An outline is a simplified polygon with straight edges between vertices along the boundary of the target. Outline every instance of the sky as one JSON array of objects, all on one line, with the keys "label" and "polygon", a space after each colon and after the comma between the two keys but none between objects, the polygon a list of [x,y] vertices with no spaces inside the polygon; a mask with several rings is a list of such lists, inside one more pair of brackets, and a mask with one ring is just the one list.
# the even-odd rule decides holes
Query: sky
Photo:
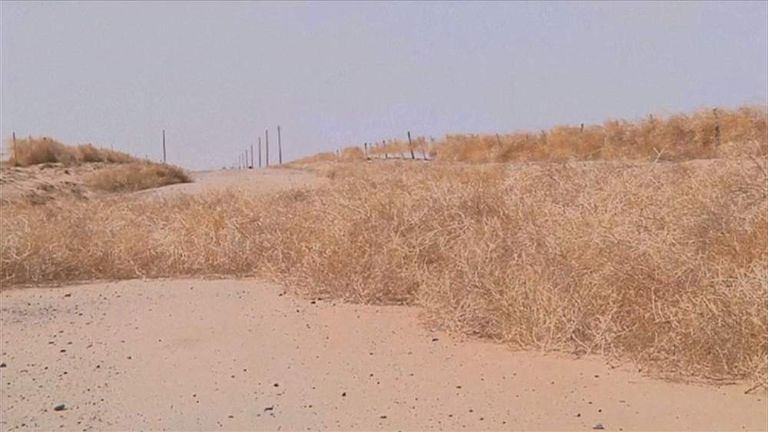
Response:
[{"label": "sky", "polygon": [[412,135],[439,137],[449,133],[478,133],[535,130],[559,124],[597,123],[614,118],[636,119],[651,113],[666,114],[713,106],[734,107],[768,102],[768,2],[605,3],[440,2],[337,2],[333,3],[197,2],[0,2],[0,132],[4,140],[12,136],[50,136],[70,145],[89,142],[157,160],[162,158],[162,129],[167,133],[168,161],[194,170],[231,166],[242,151],[270,129],[270,142],[274,147],[277,125],[281,126],[284,160],[363,143]]}]

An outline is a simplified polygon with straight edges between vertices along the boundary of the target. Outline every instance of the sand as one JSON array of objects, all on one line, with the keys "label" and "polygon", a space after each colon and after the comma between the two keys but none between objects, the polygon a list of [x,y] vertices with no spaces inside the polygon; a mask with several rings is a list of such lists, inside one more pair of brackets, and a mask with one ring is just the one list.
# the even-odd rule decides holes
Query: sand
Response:
[{"label": "sand", "polygon": [[210,192],[233,191],[255,194],[265,194],[294,189],[304,189],[321,187],[328,184],[328,179],[320,177],[312,172],[287,168],[269,168],[271,169],[203,171],[190,173],[193,183],[178,184],[142,191],[135,193],[144,196],[157,196],[168,197],[179,194],[198,194]]},{"label": "sand", "polygon": [[[252,280],[167,280],[102,283],[52,288],[11,289],[0,292],[0,363],[1,402],[0,421],[1,430],[431,430],[590,430],[599,423],[609,430],[768,430],[768,410],[764,394],[744,394],[745,385],[717,386],[673,383],[646,377],[628,366],[611,369],[602,358],[573,359],[563,355],[516,352],[492,343],[458,340],[420,325],[418,308],[360,306],[299,299],[285,293],[281,286]],[[65,410],[53,409],[63,403]]]},{"label": "sand", "polygon": [[[92,190],[85,180],[96,171],[110,169],[110,165],[102,163],[91,163],[69,166],[59,163],[49,163],[26,167],[7,167],[0,169],[0,203],[11,203],[19,200],[39,204],[58,199],[97,199],[115,194]],[[328,179],[308,171],[286,168],[272,168],[252,170],[227,170],[190,172],[193,183],[176,184],[153,189],[144,190],[127,194],[142,197],[169,197],[180,194],[195,194],[228,190],[257,194],[263,194],[299,188],[303,189],[321,187],[328,184]]]}]

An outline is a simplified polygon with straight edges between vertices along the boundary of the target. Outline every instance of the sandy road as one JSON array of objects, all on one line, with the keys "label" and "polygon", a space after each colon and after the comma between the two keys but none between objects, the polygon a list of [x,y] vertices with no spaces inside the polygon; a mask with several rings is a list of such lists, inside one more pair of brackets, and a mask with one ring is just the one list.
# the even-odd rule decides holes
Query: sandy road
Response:
[{"label": "sandy road", "polygon": [[[545,429],[590,430],[599,422],[608,430],[688,429],[751,430],[768,429],[768,411],[764,395],[745,395],[741,386],[718,387],[669,383],[644,377],[626,369],[611,369],[600,359],[572,359],[561,356],[513,352],[494,344],[454,340],[445,334],[431,332],[419,324],[417,308],[379,307],[313,302],[284,295],[280,286],[245,280],[171,280],[163,281],[131,281],[50,288],[17,289],[1,291],[0,393],[0,430],[319,430],[482,430]],[[65,404],[66,410],[53,411],[57,404]]]},{"label": "sandy road", "polygon": [[171,196],[175,194],[198,194],[208,192],[231,191],[237,191],[256,194],[262,194],[301,188],[301,189],[320,187],[328,183],[328,179],[316,175],[308,171],[288,168],[276,168],[274,169],[239,170],[200,171],[190,173],[194,181],[190,183],[170,185],[160,188],[142,191],[137,193],[146,196]]}]

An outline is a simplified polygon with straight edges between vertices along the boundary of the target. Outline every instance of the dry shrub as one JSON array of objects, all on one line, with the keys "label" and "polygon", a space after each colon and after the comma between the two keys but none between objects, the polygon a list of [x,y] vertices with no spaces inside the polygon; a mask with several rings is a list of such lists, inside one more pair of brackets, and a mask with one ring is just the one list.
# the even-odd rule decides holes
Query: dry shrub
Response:
[{"label": "dry shrub", "polygon": [[391,140],[369,146],[371,155],[386,155],[391,158],[409,158],[411,149],[417,154],[426,153],[439,160],[446,161],[481,162],[593,160],[676,161],[710,158],[743,158],[768,156],[768,111],[765,106],[745,106],[737,109],[700,110],[689,114],[678,114],[665,117],[652,115],[639,121],[609,120],[600,125],[557,126],[548,130],[519,132],[507,134],[450,134],[438,142],[428,143],[424,137],[415,138],[411,144],[403,140]]},{"label": "dry shrub", "polygon": [[368,303],[422,305],[435,325],[522,348],[598,354],[632,360],[656,370],[680,376],[735,379],[765,377],[768,352],[768,169],[765,162],[723,161],[654,164],[603,162],[464,165],[391,163],[387,164],[334,164],[339,172],[329,188],[261,196],[226,193],[153,199],[111,199],[88,202],[59,202],[48,205],[3,207],[0,272],[4,285],[87,279],[213,275],[261,275],[279,280],[301,293]]},{"label": "dry shrub", "polygon": [[360,161],[365,160],[365,156],[364,152],[361,148],[355,147],[349,147],[343,149],[340,154],[339,160],[347,162],[352,161]]},{"label": "dry shrub", "polygon": [[172,165],[154,163],[150,162],[134,162],[104,169],[95,172],[86,178],[86,184],[93,189],[108,192],[129,192],[159,187],[174,184],[191,182],[190,178],[183,169]]},{"label": "dry shrub", "polygon": [[136,162],[137,159],[125,153],[104,149],[97,148],[90,144],[71,146],[65,145],[51,138],[46,137],[38,138],[31,137],[23,139],[17,139],[14,147],[11,143],[9,166],[28,166],[46,163],[62,163],[66,165],[95,162],[118,163]]},{"label": "dry shrub", "polygon": [[302,167],[308,165],[324,162],[336,161],[337,157],[335,153],[331,152],[324,152],[316,154],[296,160],[284,165],[290,167]]},{"label": "dry shrub", "polygon": [[285,167],[304,168],[311,168],[318,164],[322,164],[324,162],[343,162],[362,161],[366,159],[366,156],[362,148],[356,147],[346,147],[337,154],[332,152],[326,152],[320,153],[307,157],[296,160],[284,165]]},{"label": "dry shrub", "polygon": [[411,153],[413,150],[413,156],[423,158],[427,155],[432,155],[432,148],[425,137],[413,137],[410,143],[406,140],[391,140],[378,143],[369,144],[368,149],[368,154],[383,157],[396,159],[400,158],[404,159],[411,158]]}]

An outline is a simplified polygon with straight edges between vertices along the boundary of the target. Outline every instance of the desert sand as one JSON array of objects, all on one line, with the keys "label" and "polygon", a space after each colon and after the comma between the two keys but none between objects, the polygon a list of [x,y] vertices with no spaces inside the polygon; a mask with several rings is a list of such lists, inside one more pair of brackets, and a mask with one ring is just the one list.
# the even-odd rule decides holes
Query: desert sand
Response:
[{"label": "desert sand", "polygon": [[600,424],[608,430],[765,430],[768,413],[764,394],[744,394],[745,385],[720,386],[673,383],[647,377],[627,366],[612,368],[601,358],[574,359],[563,355],[511,351],[503,346],[477,341],[460,340],[420,325],[418,308],[360,306],[294,298],[277,285],[251,280],[139,280],[60,287],[12,289],[0,292],[2,333],[0,381],[3,385],[1,430],[436,430],[496,430],[529,429],[590,430]]}]

